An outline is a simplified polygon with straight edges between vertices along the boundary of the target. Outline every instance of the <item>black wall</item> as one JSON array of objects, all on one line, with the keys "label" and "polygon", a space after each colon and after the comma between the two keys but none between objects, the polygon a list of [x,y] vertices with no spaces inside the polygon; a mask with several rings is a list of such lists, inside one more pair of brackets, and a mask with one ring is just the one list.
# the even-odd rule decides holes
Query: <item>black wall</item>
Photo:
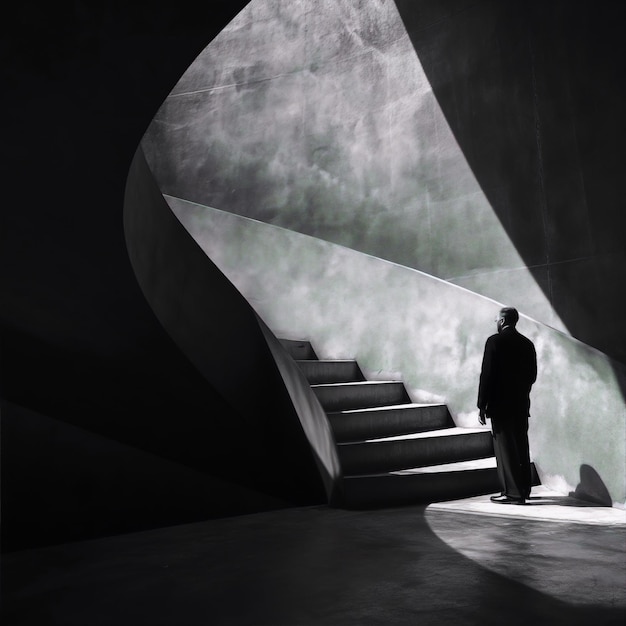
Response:
[{"label": "black wall", "polygon": [[[141,293],[128,259],[123,228],[123,203],[127,172],[144,131],[164,98],[193,59],[236,14],[246,2],[185,2],[21,3],[3,17],[3,102],[2,167],[5,183],[1,236],[2,298],[2,510],[3,550],[157,525],[296,504],[322,502],[325,498],[319,477],[298,475],[275,443],[248,434],[239,415],[196,370],[161,327]],[[155,467],[155,480],[164,481],[163,460],[213,478],[201,480],[204,504],[182,507],[180,497],[171,501],[175,513],[128,505],[144,486],[150,463]],[[86,460],[92,451],[101,460],[111,455],[112,484],[119,484],[121,470],[135,490],[105,488],[106,467]],[[152,492],[155,498],[176,492],[181,473],[168,484]],[[119,509],[128,506],[129,518],[118,524]],[[227,484],[233,484],[238,497],[227,496]],[[212,488],[215,502],[207,504]]]},{"label": "black wall", "polygon": [[626,40],[622,34],[626,16],[626,4],[618,1],[562,0],[445,0],[441,2],[417,2],[396,0],[396,5],[441,108],[470,167],[511,240],[553,308],[573,336],[626,364],[626,329],[622,320],[626,304],[626,213],[621,184],[625,134]]}]

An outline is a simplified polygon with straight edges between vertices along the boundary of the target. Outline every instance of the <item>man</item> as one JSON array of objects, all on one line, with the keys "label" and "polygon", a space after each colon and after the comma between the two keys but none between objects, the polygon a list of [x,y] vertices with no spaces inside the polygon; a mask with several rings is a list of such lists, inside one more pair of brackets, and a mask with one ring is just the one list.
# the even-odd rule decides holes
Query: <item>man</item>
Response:
[{"label": "man", "polygon": [[491,501],[512,504],[524,504],[531,491],[531,472],[528,441],[529,395],[537,374],[536,353],[533,343],[515,329],[519,316],[516,309],[508,307],[500,310],[496,321],[498,334],[490,336],[486,341],[481,371],[478,396],[479,422],[484,425],[491,418],[494,447],[502,493],[498,496],[492,496]]}]

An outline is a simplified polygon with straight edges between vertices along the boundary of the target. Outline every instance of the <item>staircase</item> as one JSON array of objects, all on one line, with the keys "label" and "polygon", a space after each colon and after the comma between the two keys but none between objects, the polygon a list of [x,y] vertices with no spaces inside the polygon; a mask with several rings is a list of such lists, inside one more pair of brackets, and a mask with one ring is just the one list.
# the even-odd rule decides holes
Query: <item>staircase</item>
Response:
[{"label": "staircase", "polygon": [[[309,342],[280,339],[283,345],[301,369],[327,415],[334,435],[343,474],[346,508],[370,508],[456,499],[500,491],[491,434],[487,429],[456,428],[445,404],[412,404],[402,381],[367,381],[355,360],[319,360]],[[539,484],[533,467],[534,484]]]}]

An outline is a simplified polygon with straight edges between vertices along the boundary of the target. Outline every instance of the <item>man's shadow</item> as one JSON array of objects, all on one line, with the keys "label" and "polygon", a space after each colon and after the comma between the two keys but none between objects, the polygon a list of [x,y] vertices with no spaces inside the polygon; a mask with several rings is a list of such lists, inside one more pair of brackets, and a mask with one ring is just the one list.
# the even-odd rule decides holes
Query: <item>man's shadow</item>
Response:
[{"label": "man's shadow", "polygon": [[578,507],[596,507],[601,506],[608,507],[612,507],[613,503],[608,490],[602,479],[593,467],[583,464],[580,468],[580,481],[573,492],[572,490],[567,496],[531,496],[526,503],[528,505],[554,505]]}]

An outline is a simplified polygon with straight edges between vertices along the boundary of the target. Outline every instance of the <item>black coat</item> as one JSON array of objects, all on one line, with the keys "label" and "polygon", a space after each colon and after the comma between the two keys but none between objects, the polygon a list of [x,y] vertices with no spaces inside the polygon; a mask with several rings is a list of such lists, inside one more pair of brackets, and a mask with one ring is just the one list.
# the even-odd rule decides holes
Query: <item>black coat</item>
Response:
[{"label": "black coat", "polygon": [[486,342],[481,371],[478,398],[478,408],[485,411],[488,416],[501,421],[529,415],[530,401],[529,396],[532,385],[536,379],[537,371],[536,352],[532,342],[512,327],[506,327],[500,333],[490,336]]}]

